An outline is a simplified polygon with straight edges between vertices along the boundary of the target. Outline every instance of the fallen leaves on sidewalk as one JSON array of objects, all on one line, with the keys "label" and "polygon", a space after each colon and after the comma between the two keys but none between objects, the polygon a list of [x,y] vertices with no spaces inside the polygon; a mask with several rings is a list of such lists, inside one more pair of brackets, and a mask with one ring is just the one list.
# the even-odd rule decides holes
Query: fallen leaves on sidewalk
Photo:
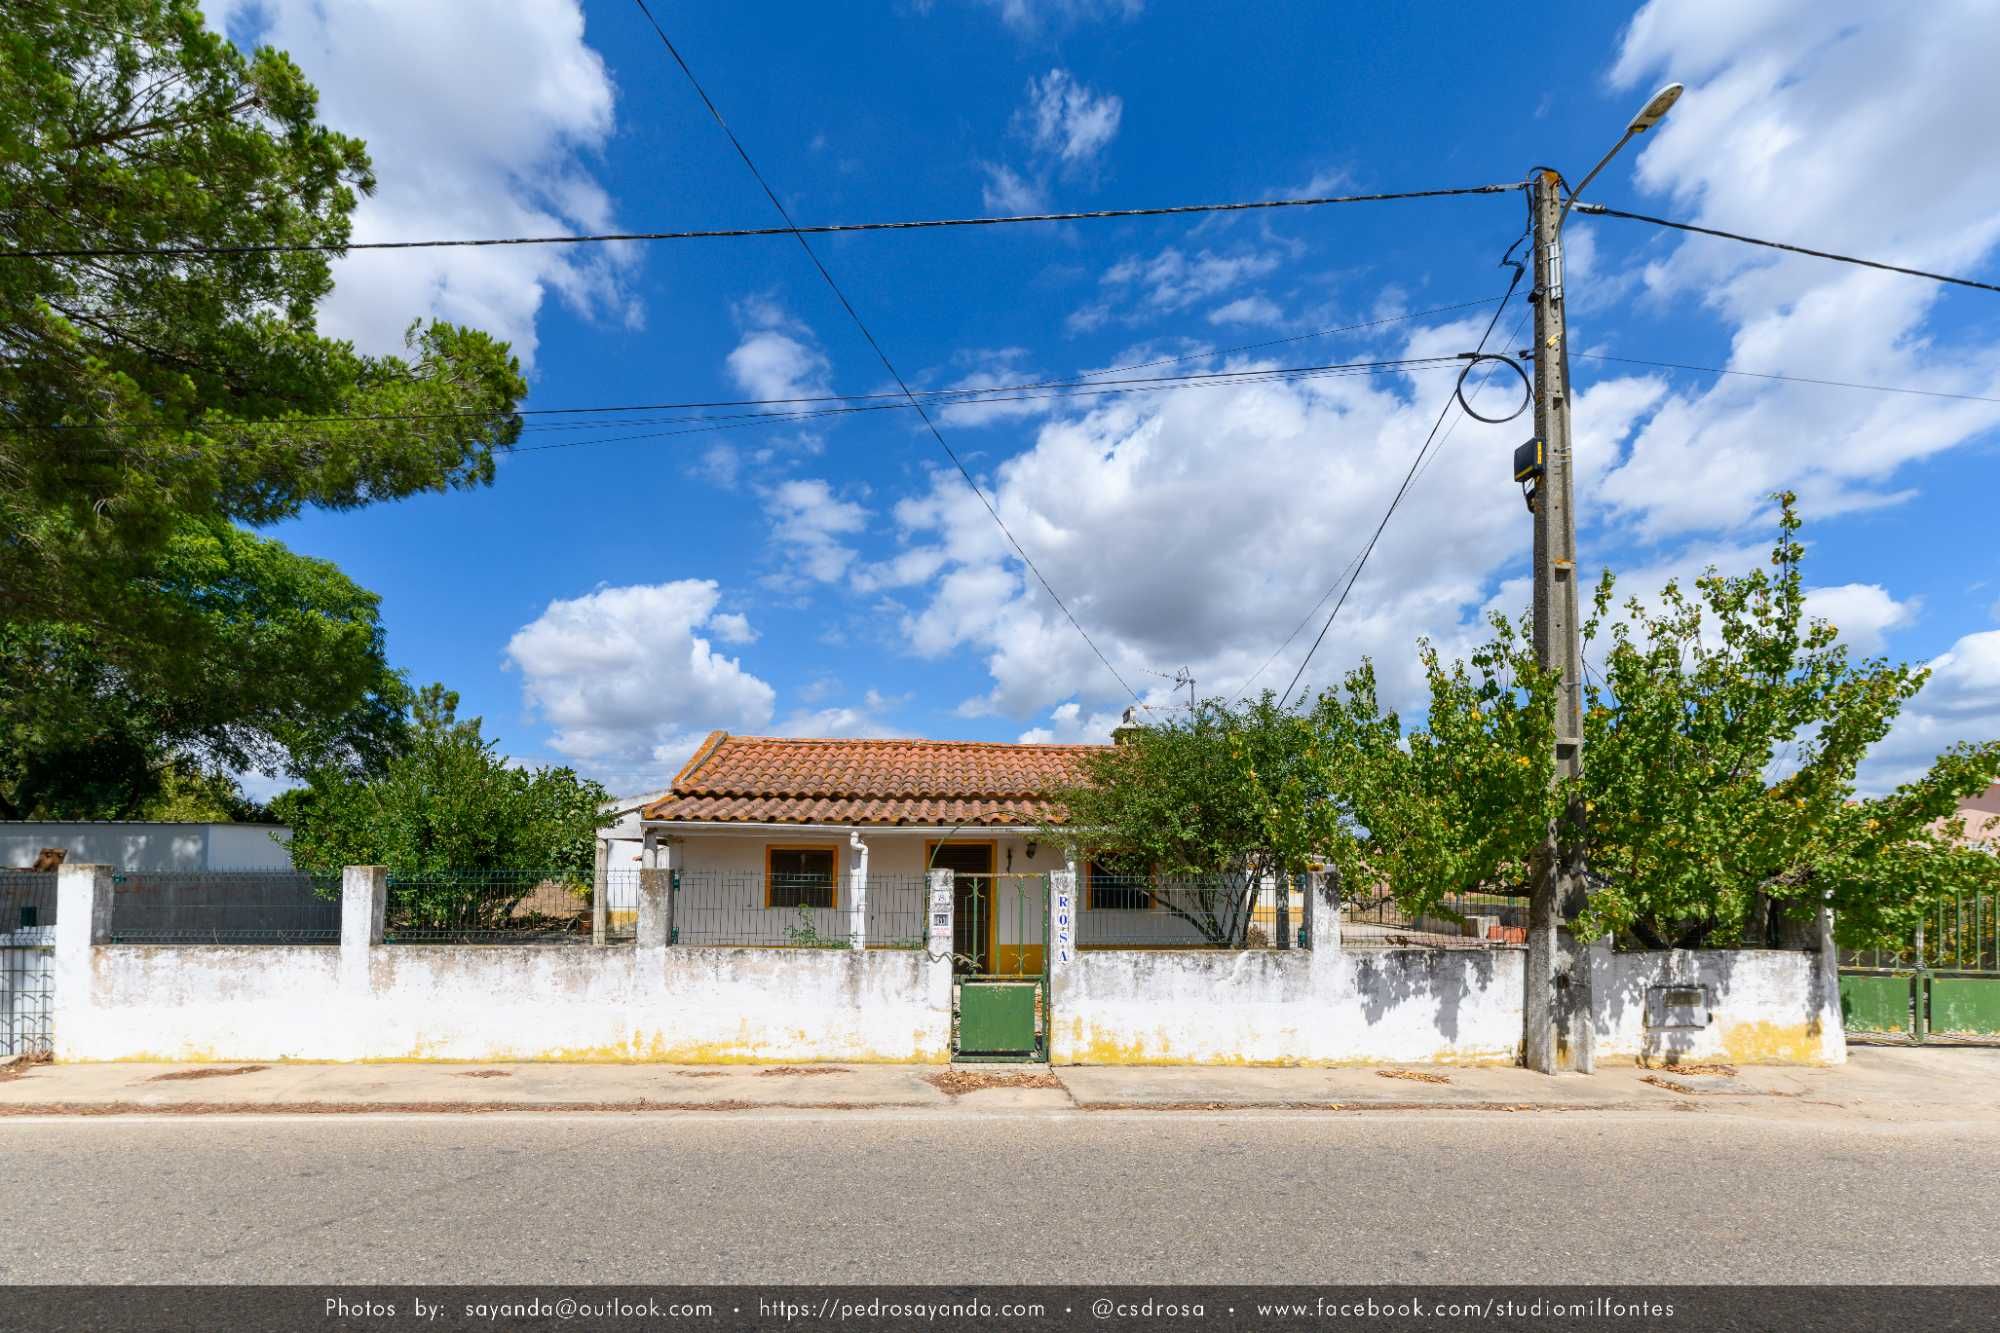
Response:
[{"label": "fallen leaves on sidewalk", "polygon": [[0,1081],[7,1081],[21,1077],[31,1065],[52,1063],[52,1052],[45,1050],[38,1050],[18,1054],[0,1062]]},{"label": "fallen leaves on sidewalk", "polygon": [[1447,1075],[1411,1070],[1376,1070],[1379,1077],[1435,1084],[1449,1084],[1451,1080]]},{"label": "fallen leaves on sidewalk", "polygon": [[467,1071],[462,1071],[456,1076],[471,1078],[503,1078],[512,1076],[510,1071],[495,1069],[478,1069]]},{"label": "fallen leaves on sidewalk", "polygon": [[1028,1088],[1064,1090],[1065,1086],[1054,1074],[1045,1072],[996,1074],[954,1069],[928,1075],[925,1080],[954,1098],[970,1092],[994,1088]]},{"label": "fallen leaves on sidewalk", "polygon": [[820,1066],[780,1066],[763,1069],[757,1072],[759,1077],[786,1076],[800,1076],[848,1073],[852,1071],[844,1067],[827,1065]]},{"label": "fallen leaves on sidewalk", "polygon": [[157,1075],[147,1081],[181,1081],[225,1077],[258,1072],[268,1069],[266,1064],[248,1064],[233,1067],[205,1066]]},{"label": "fallen leaves on sidewalk", "polygon": [[1658,1075],[1648,1075],[1639,1080],[1643,1083],[1658,1087],[1668,1091],[1680,1094],[1695,1094],[1698,1090],[1691,1085],[1662,1077]]}]

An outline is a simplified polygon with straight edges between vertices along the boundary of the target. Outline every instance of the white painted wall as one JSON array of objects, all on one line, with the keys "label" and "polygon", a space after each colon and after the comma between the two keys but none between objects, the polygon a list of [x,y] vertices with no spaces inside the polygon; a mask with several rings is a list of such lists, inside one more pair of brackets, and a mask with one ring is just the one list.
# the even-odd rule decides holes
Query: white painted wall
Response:
[{"label": "white painted wall", "polygon": [[[56,940],[55,1056],[64,1060],[652,1060],[674,1062],[941,1061],[949,1057],[950,969],[924,952],[666,947],[369,945],[367,871],[350,872],[342,946],[109,946],[109,874],[65,871]],[[1483,1063],[1512,1061],[1520,1038],[1526,958],[1521,950],[1339,949],[1337,916],[1316,912],[1311,951],[1080,950],[1052,966],[1050,1035],[1053,1062],[1171,1064]],[[1617,954],[1586,951],[1596,997],[1594,1027],[1599,1057],[1828,1064],[1846,1057],[1829,955],[1773,951]],[[1704,1022],[1667,1028],[1652,1012],[1656,986],[1703,986]],[[665,939],[661,888],[641,903],[642,937]]]}]

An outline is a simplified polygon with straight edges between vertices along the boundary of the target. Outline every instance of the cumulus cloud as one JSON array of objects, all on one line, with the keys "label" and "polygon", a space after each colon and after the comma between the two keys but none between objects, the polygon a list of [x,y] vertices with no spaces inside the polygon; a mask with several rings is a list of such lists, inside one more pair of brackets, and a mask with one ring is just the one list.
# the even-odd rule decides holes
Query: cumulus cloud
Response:
[{"label": "cumulus cloud", "polygon": [[866,528],[868,513],[860,504],[838,497],[827,480],[797,477],[779,483],[765,491],[763,501],[773,543],[785,554],[788,567],[782,581],[800,577],[818,583],[836,582],[846,574],[858,556],[849,540]]},{"label": "cumulus cloud", "polygon": [[1282,323],[1283,311],[1272,301],[1263,295],[1250,295],[1229,302],[1209,312],[1206,319],[1212,324],[1237,324],[1266,325]]},{"label": "cumulus cloud", "polygon": [[[367,142],[379,180],[378,192],[360,201],[353,216],[355,241],[614,230],[612,201],[590,170],[614,126],[614,89],[602,59],[586,41],[582,8],[572,0],[495,0],[477,9],[372,0],[330,5],[307,0],[204,0],[208,19],[238,42],[286,49],[319,91],[322,120]],[[409,319],[426,315],[478,327],[510,342],[527,365],[535,361],[537,315],[550,291],[584,315],[638,323],[641,311],[624,284],[637,255],[623,246],[360,252],[334,262],[336,286],[321,308],[322,330],[374,352],[398,351]]]},{"label": "cumulus cloud", "polygon": [[752,298],[737,303],[733,310],[744,334],[726,358],[726,368],[732,380],[750,396],[765,399],[792,399],[830,395],[830,363],[809,330],[768,299]]},{"label": "cumulus cloud", "polygon": [[775,711],[773,687],[714,649],[711,638],[740,644],[754,635],[741,614],[717,613],[721,594],[714,580],[682,580],[668,583],[600,588],[582,597],[552,601],[537,618],[514,633],[506,648],[506,662],[522,674],[524,700],[533,715],[550,728],[549,746],[567,761],[618,790],[647,790],[663,785],[709,729],[760,730]]},{"label": "cumulus cloud", "polygon": [[[1763,5],[1655,0],[1632,19],[1613,71],[1614,86],[1632,92],[1669,71],[1690,90],[1637,159],[1637,183],[1698,223],[1947,271],[1977,268],[2000,240],[1992,171],[1983,170],[1985,127],[2000,116],[2000,92],[1985,45],[1964,35],[1992,28],[1992,6],[1973,0],[1946,0],[1908,10],[1808,0]],[[2000,420],[2000,405],[1885,395],[1732,378],[1673,393],[1605,481],[1604,500],[1642,535],[1655,539],[1740,525],[1761,515],[1768,491],[1790,485],[1815,517],[1902,500],[1894,475],[1904,464],[1984,438]],[[1699,238],[1656,248],[1638,275],[1654,301],[1698,298],[1730,328],[1730,368],[1905,385],[1947,393],[2000,394],[2000,347],[1972,338],[1940,338],[1928,322],[1942,290],[1933,283]],[[1883,199],[1921,200],[1915,210],[1882,208]]]},{"label": "cumulus cloud", "polygon": [[1906,706],[1886,739],[1875,747],[1861,771],[1858,784],[1865,793],[1882,792],[1922,776],[1937,755],[1957,742],[2000,739],[2000,630],[1967,634],[1929,663],[1931,675],[1917,696]]},{"label": "cumulus cloud", "polygon": [[[1435,396],[1416,397],[1404,380],[1348,378],[1224,389],[1187,389],[1095,405],[1042,423],[1032,446],[983,478],[999,511],[1120,673],[1155,705],[1172,706],[1144,673],[1160,664],[1190,664],[1203,693],[1232,692],[1251,676],[1365,542],[1435,415]],[[1080,706],[1029,734],[1098,734],[1123,705],[1118,684],[1017,560],[960,477],[940,471],[928,491],[897,504],[893,514],[907,547],[897,558],[861,570],[878,587],[903,579],[923,592],[901,623],[910,650],[934,658],[969,648],[985,655],[992,688],[962,703],[963,710],[1025,717],[1073,702]],[[1311,674],[1328,682],[1366,651],[1383,659],[1385,673],[1413,680],[1413,640],[1424,629],[1455,625],[1480,602],[1493,569],[1524,553],[1528,529],[1519,508],[1495,502],[1490,468],[1439,467],[1407,499]],[[1468,423],[1449,446],[1471,457],[1501,458],[1516,441],[1508,428]],[[1304,649],[1301,641],[1259,683],[1283,687]],[[1478,330],[1469,324],[1423,335],[1467,346]],[[1234,360],[1230,369],[1272,364]]]}]

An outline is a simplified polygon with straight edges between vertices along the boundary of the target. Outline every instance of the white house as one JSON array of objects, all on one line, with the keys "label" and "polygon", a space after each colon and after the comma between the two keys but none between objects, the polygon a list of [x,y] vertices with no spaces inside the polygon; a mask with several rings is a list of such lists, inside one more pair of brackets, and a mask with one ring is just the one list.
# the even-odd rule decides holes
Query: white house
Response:
[{"label": "white house", "polygon": [[[858,932],[867,948],[916,948],[924,937],[926,874],[933,869],[954,870],[954,947],[974,973],[1039,973],[1045,964],[1047,872],[1067,867],[1063,852],[1039,835],[1050,812],[1049,791],[1079,779],[1083,757],[1108,747],[920,740],[808,739],[735,736],[719,731],[708,736],[665,793],[642,810],[641,859],[654,868],[678,871],[672,929],[683,945],[850,945]],[[1202,940],[1185,919],[1164,908],[1159,885],[1109,873],[1089,859],[1077,867],[1080,947],[1184,947]]]}]

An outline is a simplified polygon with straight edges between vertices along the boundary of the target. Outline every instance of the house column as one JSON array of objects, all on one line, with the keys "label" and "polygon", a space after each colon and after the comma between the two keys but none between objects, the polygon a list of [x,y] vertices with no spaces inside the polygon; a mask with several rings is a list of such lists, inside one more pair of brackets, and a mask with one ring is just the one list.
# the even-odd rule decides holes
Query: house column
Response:
[{"label": "house column", "polygon": [[849,947],[856,951],[865,951],[869,848],[858,831],[849,831],[849,916],[848,931]]}]

